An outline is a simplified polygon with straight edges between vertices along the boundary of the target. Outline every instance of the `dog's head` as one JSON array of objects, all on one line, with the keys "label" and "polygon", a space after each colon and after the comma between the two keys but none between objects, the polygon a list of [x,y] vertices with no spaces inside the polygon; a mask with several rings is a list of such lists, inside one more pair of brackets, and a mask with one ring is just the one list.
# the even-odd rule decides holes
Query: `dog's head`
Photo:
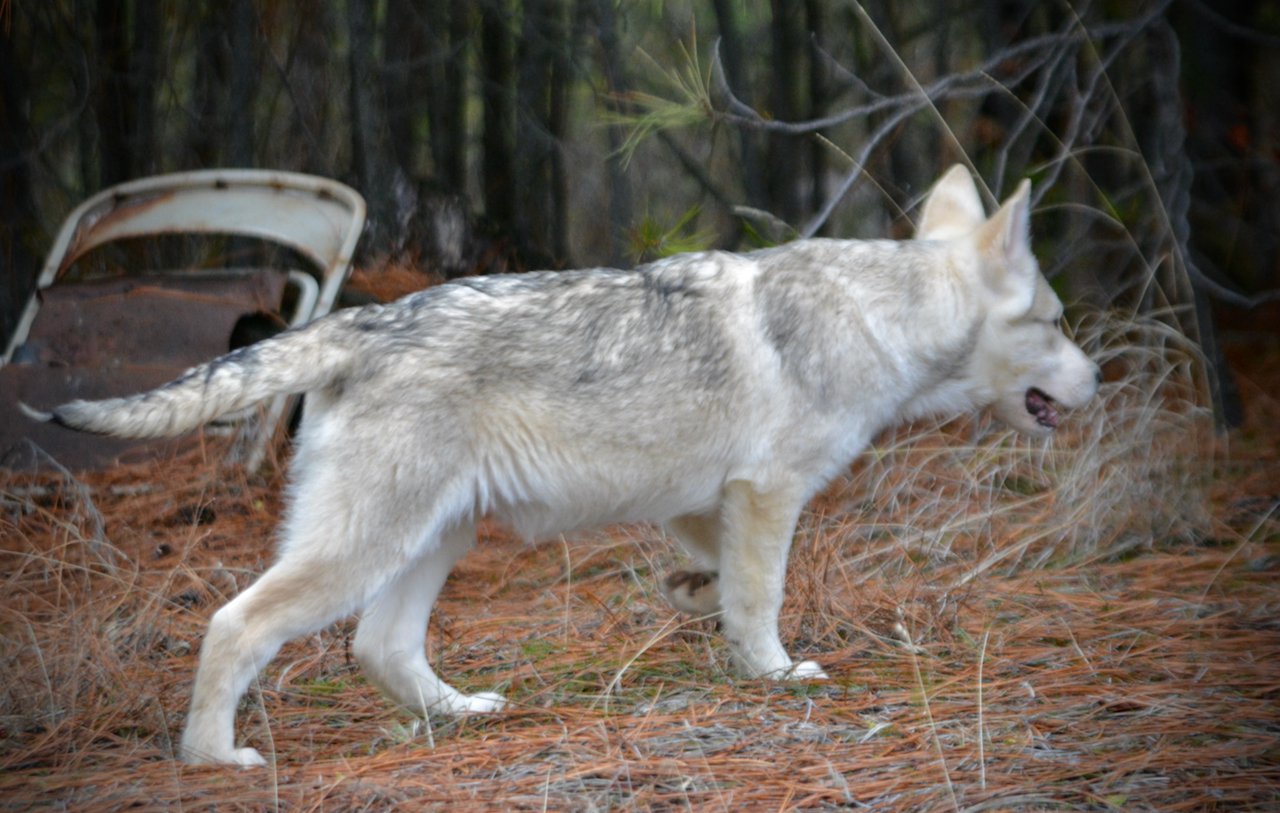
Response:
[{"label": "dog's head", "polygon": [[1100,378],[1099,368],[1062,332],[1062,304],[1040,271],[1029,244],[1029,182],[1024,180],[994,215],[987,219],[971,174],[959,164],[947,172],[928,195],[916,238],[951,242],[955,270],[969,276],[986,315],[965,377],[978,405],[992,406],[997,416],[1012,427],[1030,435],[1048,435],[1059,425],[1058,407],[1075,408],[1085,405],[1096,394]]}]

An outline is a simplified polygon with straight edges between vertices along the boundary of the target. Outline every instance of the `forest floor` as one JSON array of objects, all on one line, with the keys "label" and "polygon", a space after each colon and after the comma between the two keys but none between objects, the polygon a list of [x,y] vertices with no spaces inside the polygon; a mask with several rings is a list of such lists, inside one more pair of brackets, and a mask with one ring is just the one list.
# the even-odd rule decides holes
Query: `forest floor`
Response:
[{"label": "forest floor", "polygon": [[810,517],[796,545],[782,630],[792,652],[819,661],[832,677],[827,683],[783,684],[733,678],[713,623],[678,616],[654,585],[679,560],[655,529],[631,526],[530,547],[489,527],[445,588],[430,630],[430,658],[465,691],[502,690],[511,702],[501,715],[422,721],[390,705],[362,676],[351,655],[352,620],[286,646],[250,692],[238,715],[238,736],[272,760],[265,770],[185,766],[173,760],[204,627],[211,613],[264,569],[280,509],[283,461],[252,477],[218,465],[216,449],[154,464],[79,475],[0,474],[0,808],[79,810],[634,810],[1276,810],[1280,800],[1280,348],[1233,353],[1248,415],[1246,426],[1220,438],[1211,459],[1210,530],[1191,542],[1153,540],[1129,553],[956,578],[964,562],[927,562],[915,569],[871,568],[856,580],[828,579],[848,518]]}]

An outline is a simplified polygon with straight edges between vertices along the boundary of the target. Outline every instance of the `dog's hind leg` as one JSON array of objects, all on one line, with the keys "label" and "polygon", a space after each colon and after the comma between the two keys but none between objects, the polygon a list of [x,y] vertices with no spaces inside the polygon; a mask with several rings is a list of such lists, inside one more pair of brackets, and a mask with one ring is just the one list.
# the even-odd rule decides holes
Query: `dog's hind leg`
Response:
[{"label": "dog's hind leg", "polygon": [[368,677],[397,703],[425,717],[429,711],[460,714],[497,711],[506,703],[500,695],[489,692],[465,695],[439,678],[429,665],[424,652],[424,640],[432,607],[453,566],[473,545],[475,536],[474,525],[465,524],[444,534],[438,546],[428,546],[425,553],[408,569],[397,577],[367,608],[357,628],[353,649]]},{"label": "dog's hind leg", "polygon": [[722,508],[724,522],[720,558],[720,589],[723,629],[741,669],[750,677],[813,679],[827,676],[812,660],[794,663],[783,647],[778,632],[778,619],[782,604],[788,553],[804,497],[798,488],[784,486],[763,490],[746,481],[732,481],[725,486]]},{"label": "dog's hind leg", "polygon": [[716,511],[712,513],[680,516],[665,523],[664,527],[690,555],[699,569],[676,571],[663,578],[662,591],[676,609],[697,616],[717,615],[721,609],[718,576],[722,522],[720,513]]},{"label": "dog's hind leg", "polygon": [[234,747],[234,725],[237,702],[259,670],[265,666],[286,641],[318,630],[359,607],[364,595],[376,589],[393,574],[375,567],[361,571],[364,562],[319,560],[297,555],[285,556],[256,582],[213,616],[203,643],[191,703],[181,747],[182,758],[189,763],[229,763],[249,766],[267,764],[256,749]]},{"label": "dog's hind leg", "polygon": [[294,465],[299,477],[283,528],[279,560],[252,585],[214,615],[204,638],[182,745],[182,759],[192,763],[266,764],[256,749],[235,747],[235,711],[239,699],[259,670],[265,666],[287,640],[318,631],[343,616],[363,608],[438,543],[440,529],[455,524],[469,496],[465,490],[433,476],[405,477],[395,465],[387,465],[380,476],[366,476],[355,491],[350,488],[348,467],[333,462],[341,459],[341,448],[314,443],[301,449]]}]

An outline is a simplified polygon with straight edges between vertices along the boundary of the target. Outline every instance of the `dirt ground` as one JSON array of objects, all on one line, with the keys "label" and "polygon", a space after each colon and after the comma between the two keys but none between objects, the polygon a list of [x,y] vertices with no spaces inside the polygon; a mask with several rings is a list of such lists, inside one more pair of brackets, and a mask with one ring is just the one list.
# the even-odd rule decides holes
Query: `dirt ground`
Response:
[{"label": "dirt ground", "polygon": [[255,477],[218,465],[218,448],[157,464],[77,476],[0,474],[0,664],[0,808],[71,810],[614,810],[1280,810],[1280,348],[1252,345],[1232,352],[1249,420],[1195,466],[1214,466],[1208,530],[1191,540],[1149,539],[1118,554],[1048,560],[1036,567],[988,570],[962,579],[967,564],[849,548],[850,517],[837,491],[813,510],[797,541],[783,626],[792,651],[823,663],[830,682],[789,685],[734,679],[713,624],[674,614],[655,587],[657,577],[679,560],[653,528],[622,528],[529,547],[490,527],[446,587],[430,630],[430,658],[467,691],[498,689],[510,697],[510,711],[492,717],[420,720],[391,706],[363,679],[350,653],[352,621],[288,645],[247,696],[238,719],[239,736],[273,760],[266,770],[188,767],[172,759],[207,618],[269,562],[284,462]]}]

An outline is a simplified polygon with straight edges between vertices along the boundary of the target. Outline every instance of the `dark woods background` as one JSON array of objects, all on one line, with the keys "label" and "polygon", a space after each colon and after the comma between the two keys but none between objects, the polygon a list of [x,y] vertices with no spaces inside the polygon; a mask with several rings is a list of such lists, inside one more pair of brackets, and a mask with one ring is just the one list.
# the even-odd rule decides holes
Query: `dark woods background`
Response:
[{"label": "dark woods background", "polygon": [[151,2],[144,0],[0,0],[0,336],[7,335],[62,217],[82,198],[108,185],[153,173],[224,166],[288,169],[335,177],[359,189],[371,206],[361,263],[410,262],[443,276],[542,267],[622,265],[693,247],[743,248],[813,234],[860,237],[909,234],[913,206],[945,165],[967,159],[1002,198],[1025,175],[1037,182],[1036,240],[1042,264],[1068,298],[1161,317],[1213,346],[1210,313],[1228,304],[1235,319],[1276,294],[1280,171],[1280,10],[1275,2],[1129,2],[744,0],[443,0]]}]

